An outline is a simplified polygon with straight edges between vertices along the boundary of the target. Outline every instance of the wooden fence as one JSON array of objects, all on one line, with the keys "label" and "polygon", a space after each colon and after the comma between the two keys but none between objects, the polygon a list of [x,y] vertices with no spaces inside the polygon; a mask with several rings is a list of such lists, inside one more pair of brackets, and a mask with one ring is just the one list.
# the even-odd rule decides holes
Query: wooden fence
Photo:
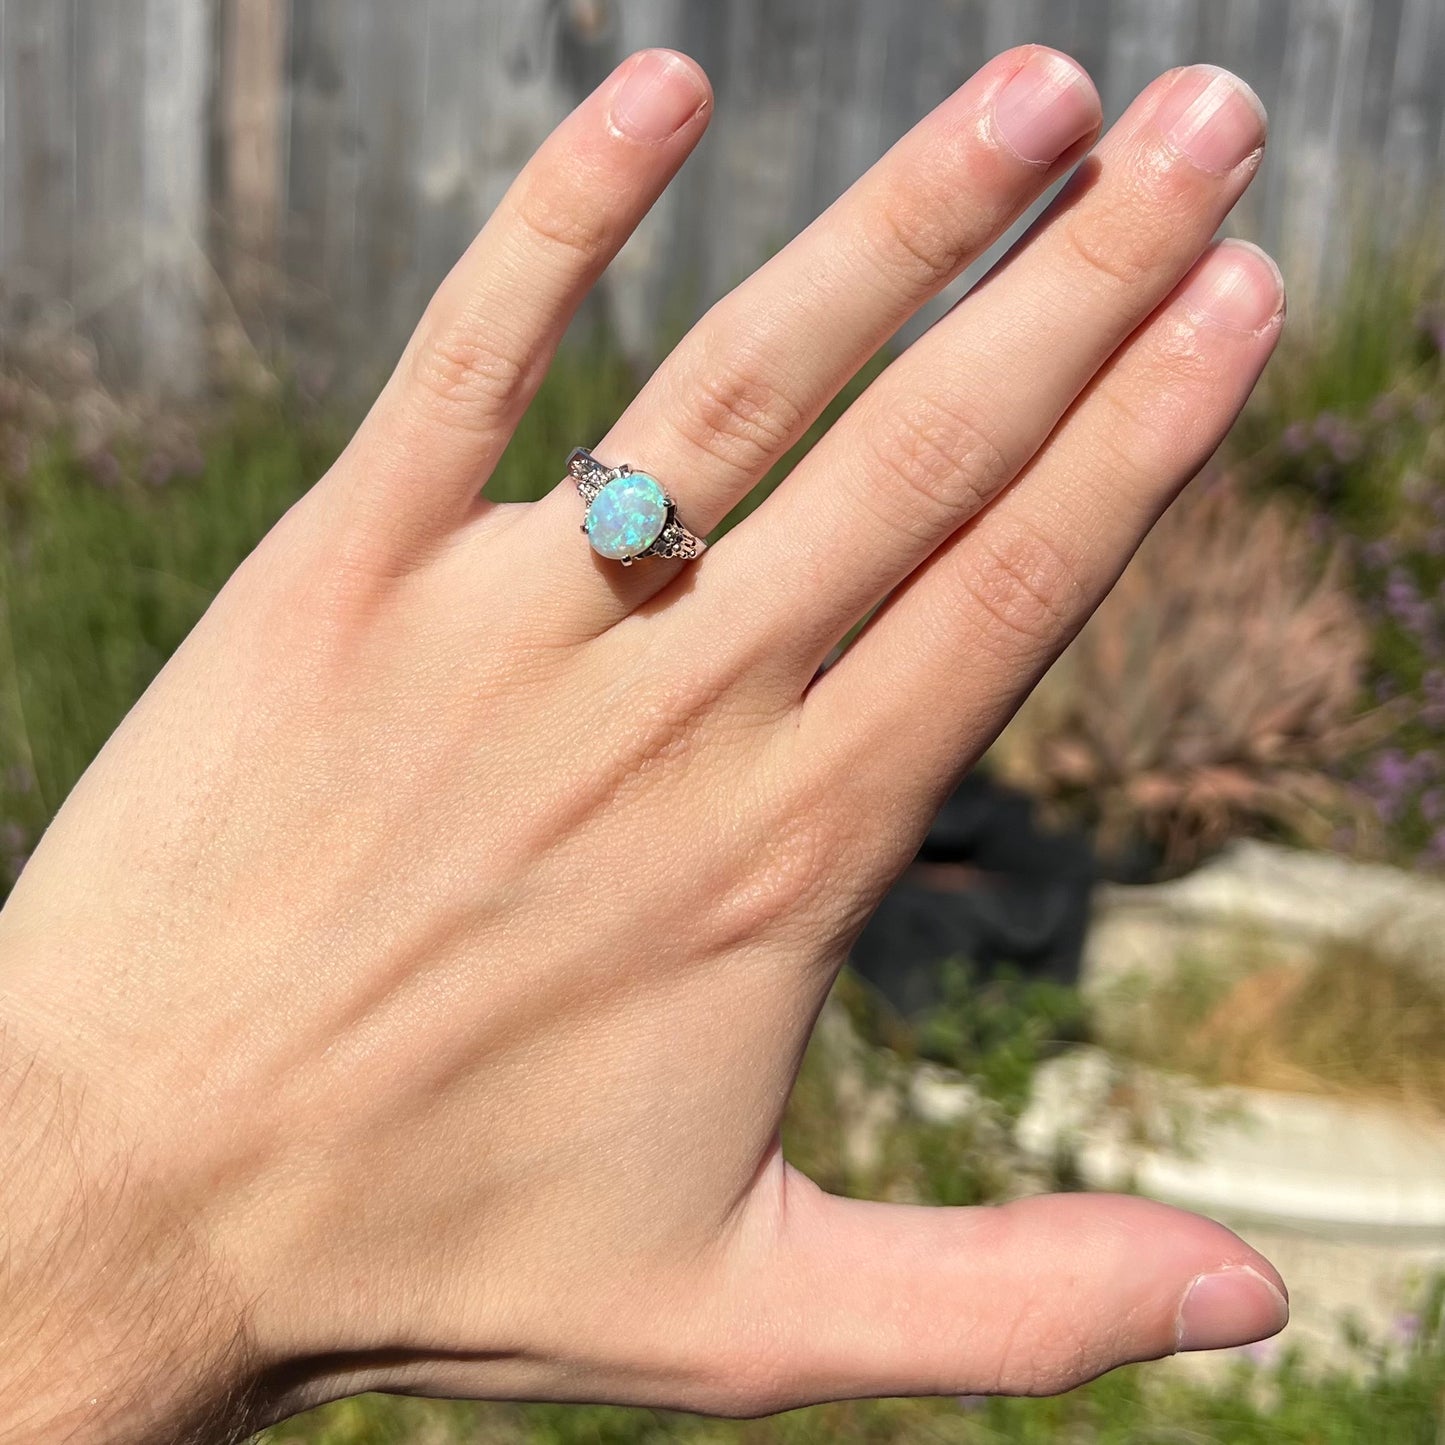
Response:
[{"label": "wooden fence", "polygon": [[221,335],[291,359],[321,381],[334,372],[370,380],[395,354],[427,295],[548,127],[626,52],[646,43],[676,44],[704,62],[719,93],[714,132],[613,270],[599,304],[630,349],[645,356],[670,326],[727,287],[807,220],[990,53],[1031,38],[1069,49],[1093,72],[1112,117],[1155,72],[1184,61],[1209,60],[1238,70],[1258,88],[1274,118],[1268,170],[1233,225],[1285,254],[1296,300],[1329,293],[1332,260],[1347,249],[1356,178],[1389,179],[1390,225],[1438,203],[1445,99],[1445,0],[0,0],[0,319],[8,342],[37,328],[83,337],[115,384],[184,392],[206,384]]}]

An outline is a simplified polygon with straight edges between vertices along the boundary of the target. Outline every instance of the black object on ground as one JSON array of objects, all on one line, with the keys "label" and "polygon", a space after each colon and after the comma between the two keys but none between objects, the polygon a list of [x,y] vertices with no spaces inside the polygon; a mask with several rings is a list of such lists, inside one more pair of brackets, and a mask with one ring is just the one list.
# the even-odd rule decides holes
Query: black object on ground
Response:
[{"label": "black object on ground", "polygon": [[943,1003],[943,965],[950,960],[967,961],[982,979],[1007,967],[1023,976],[1074,985],[1078,980],[1091,894],[1099,869],[1092,848],[1084,834],[1041,830],[1035,818],[1033,799],[976,772],[965,780],[940,811],[915,862],[884,899],[854,947],[851,964],[901,1016],[914,1019]]}]

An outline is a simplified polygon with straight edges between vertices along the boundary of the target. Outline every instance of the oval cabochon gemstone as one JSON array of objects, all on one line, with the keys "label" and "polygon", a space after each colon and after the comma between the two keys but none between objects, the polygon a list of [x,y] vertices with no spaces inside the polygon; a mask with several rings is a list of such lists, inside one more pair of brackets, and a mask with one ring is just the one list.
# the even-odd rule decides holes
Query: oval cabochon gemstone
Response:
[{"label": "oval cabochon gemstone", "polygon": [[667,502],[661,484],[647,473],[636,472],[611,480],[597,493],[588,510],[584,525],[592,548],[602,556],[616,560],[637,556],[651,546],[663,530],[667,519]]}]

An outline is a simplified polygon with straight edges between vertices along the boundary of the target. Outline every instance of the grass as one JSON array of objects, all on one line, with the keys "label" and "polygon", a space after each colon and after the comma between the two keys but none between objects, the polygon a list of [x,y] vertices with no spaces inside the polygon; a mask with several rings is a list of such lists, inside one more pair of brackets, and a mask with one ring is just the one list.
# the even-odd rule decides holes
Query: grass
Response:
[{"label": "grass", "polygon": [[1161,982],[1131,990],[1127,1002],[1106,1011],[1115,1021],[1104,1027],[1103,1043],[1148,1065],[1191,1075],[1211,1083],[1310,1093],[1351,1095],[1445,1116],[1445,987],[1424,972],[1354,943],[1331,943],[1309,960],[1272,961],[1246,942],[1232,963],[1183,958]]},{"label": "grass", "polygon": [[945,959],[941,979],[941,1004],[915,1023],[903,1020],[875,991],[848,975],[840,982],[839,997],[861,1037],[882,1046],[905,1061],[924,1060],[939,1063],[973,1080],[982,1095],[993,1102],[1005,1117],[1014,1118],[1026,1102],[1035,1066],[1059,1045],[1080,1038],[1085,1020],[1083,1003],[1077,990],[1049,980],[1032,979],[1015,970],[1001,969],[984,977],[963,958]]},{"label": "grass", "polygon": [[23,477],[0,478],[0,517],[5,531],[0,551],[0,819],[9,833],[0,856],[0,897],[5,883],[5,853],[23,854],[94,754],[252,545],[329,460],[337,442],[326,426],[298,424],[291,414],[261,405],[241,410],[213,433],[200,473],[151,485],[136,457],[123,458],[115,476],[98,482],[91,461],[81,459],[63,437],[50,437],[35,449]]}]

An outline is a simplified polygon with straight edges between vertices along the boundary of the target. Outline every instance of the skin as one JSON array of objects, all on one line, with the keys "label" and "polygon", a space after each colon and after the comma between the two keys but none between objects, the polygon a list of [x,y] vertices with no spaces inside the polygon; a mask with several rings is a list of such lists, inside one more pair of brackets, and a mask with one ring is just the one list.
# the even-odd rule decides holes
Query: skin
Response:
[{"label": "skin", "polygon": [[[491,505],[478,496],[585,292],[702,135],[712,103],[698,68],[668,51],[633,56],[548,139],[432,302],[393,377],[342,458],[246,560],[66,802],[0,917],[0,1065],[11,1166],[0,1188],[0,1441],[215,1439],[358,1390],[641,1403],[741,1415],[858,1394],[1056,1392],[1126,1361],[1262,1338],[1285,1323],[1284,1287],[1268,1262],[1220,1225],[1140,1199],[1072,1195],[957,1211],[828,1197],[781,1158],[777,1125],[817,1012],[862,922],[915,851],[933,812],[1105,593],[1152,522],[1218,444],[1277,342],[1284,306],[1277,271],[1258,251],[1210,238],[1257,168],[1265,130],[1249,94],[1201,70],[1162,76],[1092,152],[1098,100],[1062,58],[1029,47],[994,59],[801,236],[702,319],[594,450],[662,476],[694,531],[715,527],[871,352],[1086,151],[1076,178],[1009,260],[883,374],[776,494],[696,563],[607,564],[587,549],[570,481],[533,505]],[[1082,123],[1053,162],[1027,158],[1005,137],[998,96],[1031,63],[1080,88]],[[1238,160],[1201,165],[1170,123],[1217,80]],[[850,626],[887,597],[855,646],[821,676],[818,666]]]}]

